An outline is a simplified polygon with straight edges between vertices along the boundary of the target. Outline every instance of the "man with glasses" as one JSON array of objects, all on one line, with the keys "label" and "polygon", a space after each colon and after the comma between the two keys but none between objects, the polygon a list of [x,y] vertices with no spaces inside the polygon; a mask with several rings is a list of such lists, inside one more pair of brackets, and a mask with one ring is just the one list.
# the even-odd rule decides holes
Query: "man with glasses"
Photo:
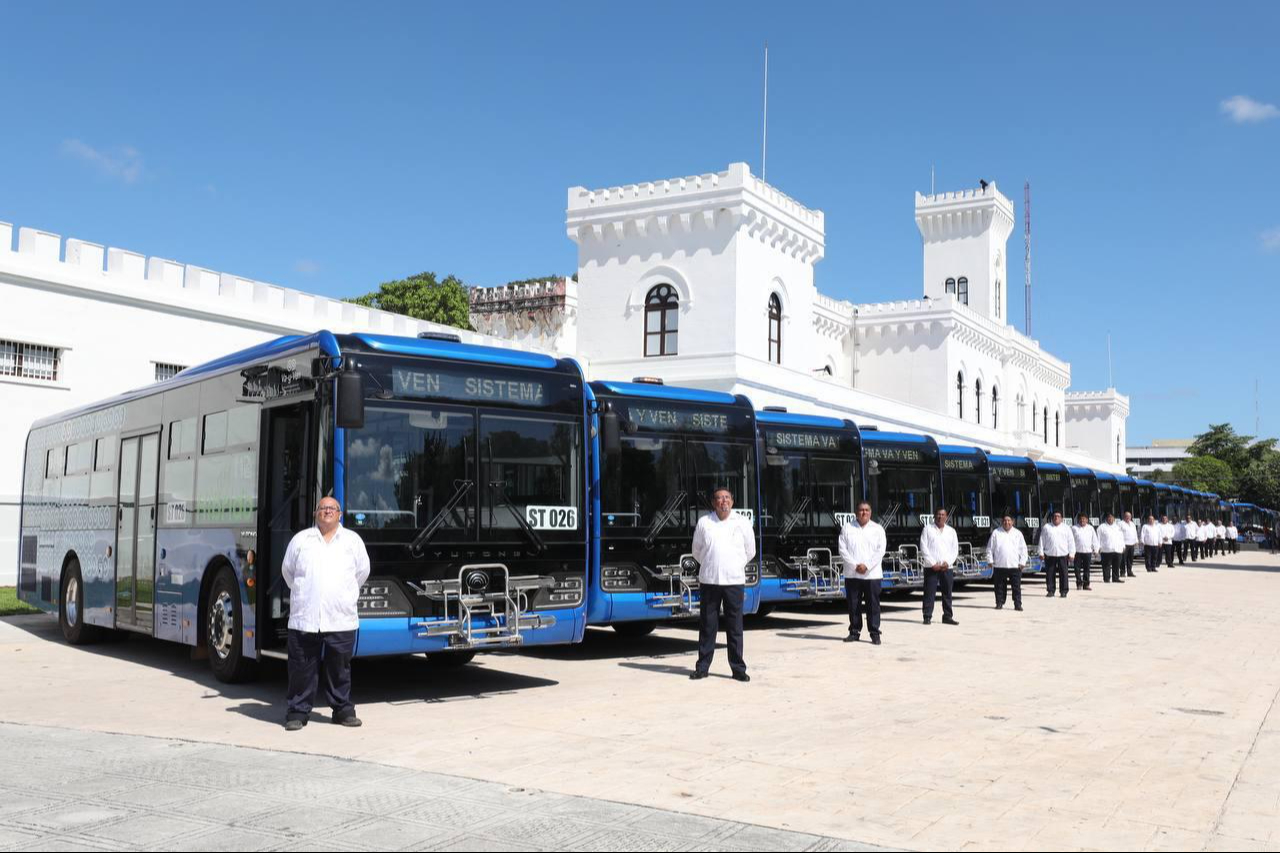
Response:
[{"label": "man with glasses", "polygon": [[351,678],[350,667],[359,621],[357,606],[360,589],[370,573],[370,561],[361,536],[341,526],[342,512],[334,497],[324,497],[315,510],[315,525],[295,535],[288,546],[282,565],[282,576],[290,591],[288,630],[288,707],[284,729],[297,732],[308,723],[319,681],[323,680],[325,697],[332,710],[331,722],[353,728],[361,725],[350,698]]},{"label": "man with glasses", "polygon": [[689,677],[694,680],[706,678],[713,658],[722,607],[724,616],[729,662],[733,679],[742,682],[750,681],[743,655],[743,610],[745,591],[745,565],[756,556],[756,539],[752,525],[747,519],[732,512],[734,503],[732,491],[725,487],[718,487],[712,493],[713,511],[706,514],[698,521],[691,550],[699,565],[700,620],[699,653],[694,671]]},{"label": "man with glasses", "polygon": [[846,521],[842,526],[838,542],[838,551],[842,561],[849,614],[849,632],[844,642],[856,642],[861,638],[863,601],[867,611],[867,625],[873,645],[880,645],[880,596],[883,573],[882,564],[886,549],[886,534],[882,526],[871,520],[871,505],[865,501],[858,504],[856,511],[856,521]]}]

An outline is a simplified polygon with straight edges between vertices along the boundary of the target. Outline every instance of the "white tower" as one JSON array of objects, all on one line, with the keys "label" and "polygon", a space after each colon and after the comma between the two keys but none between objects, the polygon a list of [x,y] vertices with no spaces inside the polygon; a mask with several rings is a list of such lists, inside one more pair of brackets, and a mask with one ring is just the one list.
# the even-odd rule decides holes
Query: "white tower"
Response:
[{"label": "white tower", "polygon": [[932,300],[951,295],[977,313],[1005,324],[1008,316],[1006,244],[1014,224],[1014,213],[1011,201],[1001,194],[993,181],[981,188],[926,196],[917,192],[915,196],[915,218],[923,240],[924,296]]}]

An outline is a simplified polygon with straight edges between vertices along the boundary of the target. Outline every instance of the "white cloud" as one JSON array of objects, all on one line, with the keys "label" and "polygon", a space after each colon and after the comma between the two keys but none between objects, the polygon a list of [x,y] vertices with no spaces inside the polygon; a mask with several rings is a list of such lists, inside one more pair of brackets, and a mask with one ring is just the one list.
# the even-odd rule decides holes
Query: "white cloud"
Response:
[{"label": "white cloud", "polygon": [[1245,95],[1236,95],[1221,102],[1221,111],[1237,123],[1254,123],[1280,117],[1280,109],[1275,105],[1257,101]]},{"label": "white cloud", "polygon": [[294,271],[305,275],[313,275],[317,273],[321,270],[321,265],[316,261],[308,259],[300,259],[294,263]]},{"label": "white cloud", "polygon": [[1280,225],[1262,232],[1260,236],[1261,244],[1264,251],[1271,252],[1276,252],[1280,251]]},{"label": "white cloud", "polygon": [[131,184],[137,181],[143,173],[143,161],[139,151],[129,146],[119,147],[109,152],[101,151],[78,139],[69,139],[62,142],[61,149],[63,154],[87,164],[104,176]]}]

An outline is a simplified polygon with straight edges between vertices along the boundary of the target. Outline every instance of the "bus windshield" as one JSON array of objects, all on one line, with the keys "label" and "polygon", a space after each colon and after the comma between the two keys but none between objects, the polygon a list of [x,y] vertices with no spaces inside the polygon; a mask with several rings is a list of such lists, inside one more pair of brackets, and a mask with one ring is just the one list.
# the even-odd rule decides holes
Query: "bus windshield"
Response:
[{"label": "bus windshield", "polygon": [[946,502],[950,524],[961,530],[984,530],[991,528],[986,477],[957,475],[948,473],[947,481]]},{"label": "bus windshield", "polygon": [[877,515],[877,521],[886,528],[898,528],[919,529],[931,521],[934,509],[938,505],[939,473],[935,469],[901,468],[882,464],[868,470],[867,487],[868,499]]},{"label": "bus windshield", "polygon": [[579,424],[557,418],[481,414],[459,407],[369,407],[364,428],[346,430],[346,505],[344,520],[350,527],[372,531],[401,531],[409,539],[427,525],[438,525],[435,542],[472,541],[478,527],[494,538],[519,538],[526,527],[515,518],[519,512],[529,527],[553,533],[585,530],[582,508],[581,429]]},{"label": "bus windshield", "polygon": [[1034,483],[1003,480],[996,482],[993,488],[993,521],[998,522],[1006,514],[1012,517],[1016,526],[1020,528],[1038,527],[1040,523],[1039,511],[1035,504],[1036,488]]},{"label": "bus windshield", "polygon": [[771,453],[767,456],[762,477],[762,519],[765,530],[779,532],[797,529],[836,528],[854,512],[857,496],[857,469],[852,459],[810,457],[806,454]]},{"label": "bus windshield", "polygon": [[602,517],[605,530],[687,535],[700,516],[710,510],[710,493],[713,488],[724,486],[733,491],[735,512],[754,519],[755,477],[751,446],[747,444],[652,436],[623,436],[618,460],[609,462],[611,470],[602,480]]}]

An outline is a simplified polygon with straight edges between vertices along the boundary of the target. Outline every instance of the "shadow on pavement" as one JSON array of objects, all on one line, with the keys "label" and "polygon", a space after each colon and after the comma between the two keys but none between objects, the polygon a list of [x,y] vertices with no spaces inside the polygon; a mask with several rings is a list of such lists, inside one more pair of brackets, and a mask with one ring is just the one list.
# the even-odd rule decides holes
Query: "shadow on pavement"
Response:
[{"label": "shadow on pavement", "polygon": [[[585,632],[583,643],[571,645],[522,648],[519,652],[504,652],[499,655],[513,654],[551,660],[599,660],[613,658],[640,657],[656,657],[697,654],[697,636],[690,637],[660,633],[655,633],[637,637],[622,635],[610,628],[590,628]],[[678,627],[685,623],[672,623],[662,628]],[[696,623],[690,623],[696,632]]]}]

